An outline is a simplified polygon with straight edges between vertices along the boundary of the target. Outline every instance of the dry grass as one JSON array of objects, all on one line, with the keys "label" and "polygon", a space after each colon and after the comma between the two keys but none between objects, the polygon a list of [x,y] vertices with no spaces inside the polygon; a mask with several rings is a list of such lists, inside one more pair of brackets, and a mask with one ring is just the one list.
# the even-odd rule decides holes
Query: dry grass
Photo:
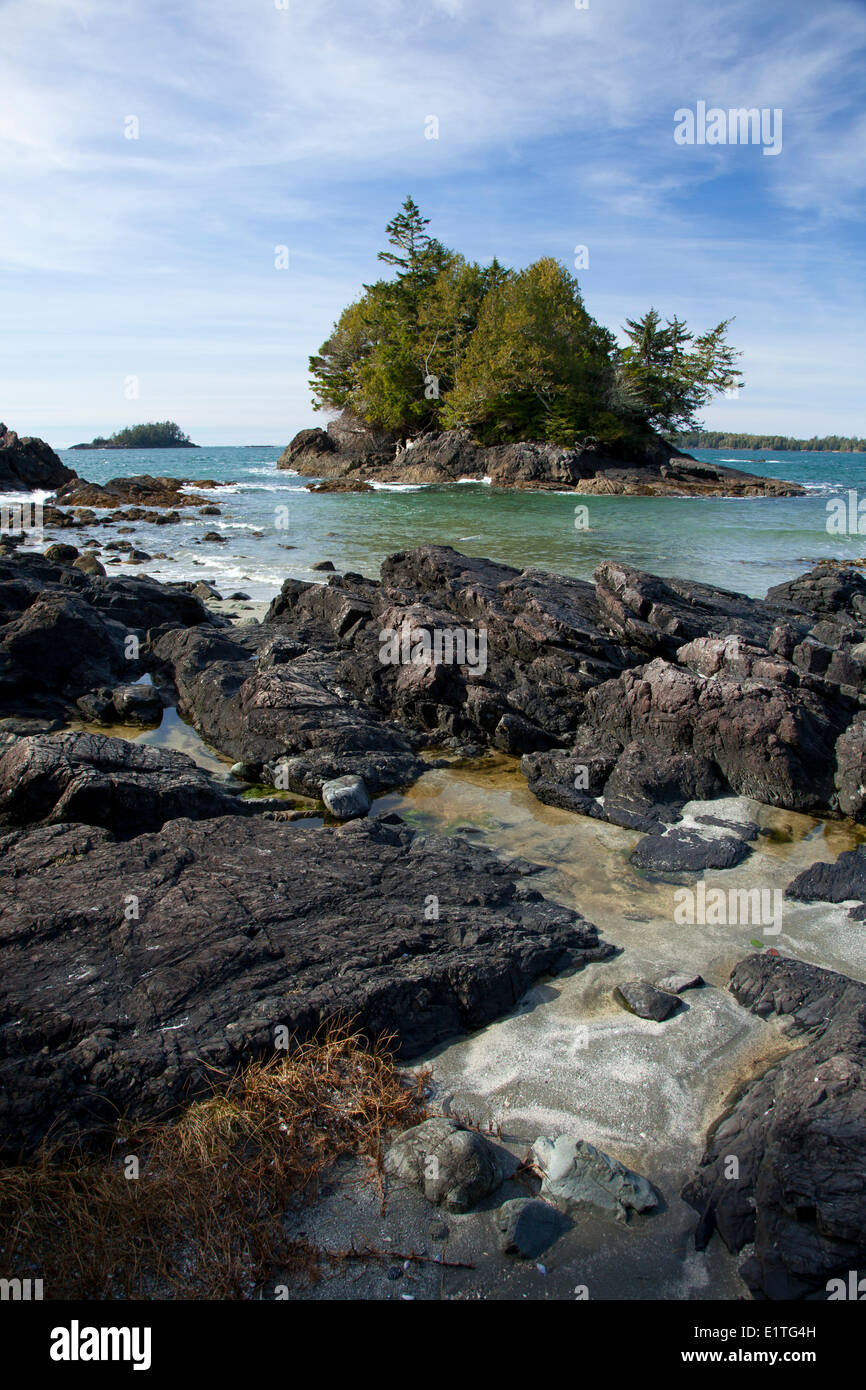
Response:
[{"label": "dry grass", "polygon": [[[80,1154],[62,1159],[45,1152],[35,1164],[0,1170],[0,1262],[3,1274],[43,1279],[45,1298],[248,1298],[277,1268],[316,1278],[317,1251],[286,1238],[282,1216],[291,1205],[315,1200],[321,1178],[339,1157],[355,1154],[368,1160],[371,1176],[381,1184],[382,1150],[389,1130],[414,1125],[425,1117],[423,1075],[410,1087],[394,1066],[387,1039],[373,1046],[345,1025],[334,1025],[313,1040],[265,1062],[251,1064],[233,1078],[222,1076],[211,1097],[191,1105],[176,1121],[139,1127],[119,1126],[111,1157]],[[138,1157],[139,1178],[126,1177],[127,1156]]]}]

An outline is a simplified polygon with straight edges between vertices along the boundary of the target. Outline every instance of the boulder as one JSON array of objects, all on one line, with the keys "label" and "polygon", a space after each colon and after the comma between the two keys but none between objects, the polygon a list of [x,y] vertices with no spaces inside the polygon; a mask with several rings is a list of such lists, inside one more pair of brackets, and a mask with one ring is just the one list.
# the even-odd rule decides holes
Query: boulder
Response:
[{"label": "boulder", "polygon": [[682,1006],[677,993],[669,993],[645,981],[628,981],[615,988],[614,997],[626,1010],[642,1018],[658,1022],[666,1020]]},{"label": "boulder", "polygon": [[118,835],[131,835],[159,829],[167,820],[179,817],[207,819],[244,808],[215,784],[211,776],[182,753],[91,733],[68,732],[20,737],[0,755],[0,824],[7,827],[40,824],[78,823],[111,829]]},{"label": "boulder", "polygon": [[525,1259],[537,1259],[562,1235],[569,1225],[567,1218],[557,1208],[542,1200],[529,1198],[516,1198],[503,1203],[496,1215],[496,1223],[499,1236],[499,1245],[503,1253]]},{"label": "boulder", "polygon": [[346,776],[324,782],[321,792],[322,799],[328,811],[337,819],[346,820],[367,815],[372,804],[362,777]]},{"label": "boulder", "polygon": [[399,1135],[385,1156],[385,1172],[397,1182],[420,1189],[429,1202],[455,1213],[467,1212],[495,1191],[518,1165],[508,1152],[476,1131],[469,1130],[450,1117],[429,1119]]},{"label": "boulder", "polygon": [[590,1209],[614,1214],[618,1220],[627,1220],[631,1212],[645,1213],[658,1205],[658,1197],[650,1182],[587,1142],[564,1134],[554,1139],[539,1137],[532,1146],[531,1153],[543,1175],[541,1193],[561,1211],[569,1215]]}]

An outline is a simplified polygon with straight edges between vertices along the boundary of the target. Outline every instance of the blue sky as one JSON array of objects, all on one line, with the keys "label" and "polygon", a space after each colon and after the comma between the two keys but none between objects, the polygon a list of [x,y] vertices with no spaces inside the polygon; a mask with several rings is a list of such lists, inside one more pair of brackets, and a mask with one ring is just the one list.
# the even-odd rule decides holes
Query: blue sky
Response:
[{"label": "blue sky", "polygon": [[[384,225],[411,192],[440,239],[470,256],[520,265],[551,254],[571,265],[577,244],[589,247],[589,267],[577,272],[590,313],[613,329],[651,305],[702,330],[733,315],[732,339],[742,350],[746,390],[704,412],[708,427],[752,431],[866,433],[863,201],[866,184],[866,0],[725,0],[589,0],[585,10],[566,0],[202,0],[0,0],[0,306],[0,420],[61,447],[141,420],[173,418],[199,443],[285,443],[297,429],[316,422],[307,388],[307,359],[362,283],[378,276]],[[782,108],[784,141],[777,157],[754,145],[676,145],[673,113],[701,102],[720,107]],[[275,268],[276,246],[289,247],[289,269]],[[430,115],[439,120],[439,139],[424,138]]]}]

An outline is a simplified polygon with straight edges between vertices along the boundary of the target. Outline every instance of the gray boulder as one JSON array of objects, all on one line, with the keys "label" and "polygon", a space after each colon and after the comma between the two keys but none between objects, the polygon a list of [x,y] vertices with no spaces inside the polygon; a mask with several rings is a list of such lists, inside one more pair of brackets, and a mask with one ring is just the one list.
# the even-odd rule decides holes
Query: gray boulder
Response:
[{"label": "gray boulder", "polygon": [[518,1165],[509,1153],[477,1132],[465,1129],[455,1119],[438,1116],[402,1133],[388,1151],[385,1161],[385,1172],[398,1181],[419,1189],[432,1204],[445,1206],[451,1212],[466,1212],[496,1190]]},{"label": "gray boulder", "polygon": [[540,1137],[533,1144],[531,1153],[543,1173],[541,1195],[553,1202],[560,1211],[571,1213],[589,1208],[613,1213],[618,1220],[627,1220],[630,1211],[644,1213],[659,1204],[657,1194],[648,1180],[602,1152],[590,1143],[561,1134],[555,1139]]},{"label": "gray boulder", "polygon": [[346,775],[326,782],[322,786],[321,797],[328,811],[338,819],[347,820],[367,815],[372,802],[362,777]]},{"label": "gray boulder", "polygon": [[569,1225],[566,1215],[545,1201],[537,1199],[518,1198],[505,1201],[497,1213],[496,1218],[500,1249],[506,1254],[525,1259],[536,1259],[556,1241]]},{"label": "gray boulder", "polygon": [[622,984],[614,990],[614,997],[625,1009],[639,1017],[657,1022],[664,1021],[680,1008],[681,1002],[677,995],[668,993],[645,981],[630,981]]}]

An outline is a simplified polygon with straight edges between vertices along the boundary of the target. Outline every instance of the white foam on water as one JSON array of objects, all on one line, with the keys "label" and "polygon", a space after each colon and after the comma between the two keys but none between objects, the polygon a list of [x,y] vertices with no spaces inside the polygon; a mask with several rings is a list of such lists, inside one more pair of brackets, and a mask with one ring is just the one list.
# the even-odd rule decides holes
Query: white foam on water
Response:
[{"label": "white foam on water", "polygon": [[423,490],[429,485],[427,485],[385,482],[372,481],[371,485],[375,491],[411,492]]}]

